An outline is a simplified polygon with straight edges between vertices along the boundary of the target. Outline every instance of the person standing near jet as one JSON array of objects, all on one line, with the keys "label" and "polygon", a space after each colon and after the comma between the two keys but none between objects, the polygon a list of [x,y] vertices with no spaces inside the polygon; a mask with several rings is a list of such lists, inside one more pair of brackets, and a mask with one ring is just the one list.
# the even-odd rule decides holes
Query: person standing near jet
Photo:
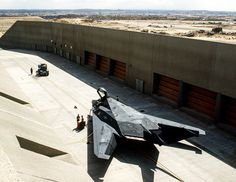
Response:
[{"label": "person standing near jet", "polygon": [[85,125],[85,122],[82,114],[81,119],[80,126],[80,130],[84,129]]},{"label": "person standing near jet", "polygon": [[80,119],[80,115],[78,114],[76,118],[77,126],[75,129],[73,129],[73,131],[76,130],[76,131],[80,131],[84,129],[85,125],[85,122],[83,117],[81,114],[81,122]]},{"label": "person standing near jet", "polygon": [[33,73],[33,68],[31,66],[30,71],[30,75],[34,74]]},{"label": "person standing near jet", "polygon": [[81,129],[80,128],[80,115],[78,113],[77,118],[77,130]]}]

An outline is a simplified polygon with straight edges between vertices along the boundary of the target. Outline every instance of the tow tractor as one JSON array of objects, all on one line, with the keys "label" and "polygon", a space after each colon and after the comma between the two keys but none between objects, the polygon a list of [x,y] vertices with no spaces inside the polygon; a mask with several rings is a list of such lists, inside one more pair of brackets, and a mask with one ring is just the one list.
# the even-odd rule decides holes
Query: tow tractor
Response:
[{"label": "tow tractor", "polygon": [[38,70],[36,72],[36,76],[40,76],[38,77],[43,76],[48,76],[49,75],[49,71],[47,69],[47,64],[39,64],[38,66]]}]

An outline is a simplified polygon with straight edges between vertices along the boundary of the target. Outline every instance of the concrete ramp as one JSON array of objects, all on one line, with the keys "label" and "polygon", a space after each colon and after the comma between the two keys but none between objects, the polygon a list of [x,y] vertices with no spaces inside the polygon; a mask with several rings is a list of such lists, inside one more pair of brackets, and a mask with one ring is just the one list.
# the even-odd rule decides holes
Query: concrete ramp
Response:
[{"label": "concrete ramp", "polygon": [[8,153],[7,155],[1,146],[0,147],[0,175],[1,181],[6,182],[22,182],[22,180],[20,176],[17,172],[12,163],[8,157]]},{"label": "concrete ramp", "polygon": [[[6,99],[0,97],[0,133],[1,157],[2,166],[0,176],[1,179],[5,179],[9,181],[17,181],[17,179],[21,179],[24,181],[74,181],[74,179],[80,179],[83,181],[90,181],[86,171],[76,164],[69,153],[69,149],[65,147],[64,148],[60,139],[51,128],[41,123],[44,118],[38,112],[33,109]],[[65,158],[55,158],[58,156],[64,156],[62,155],[68,156]]]},{"label": "concrete ramp", "polygon": [[[71,151],[70,147],[66,146],[62,139],[64,138],[64,132],[56,131],[51,126],[50,120],[45,116],[50,109],[52,113],[57,108],[63,115],[63,109],[58,108],[59,105],[37,81],[35,77],[29,76],[27,72],[28,67],[38,65],[31,62],[26,67],[27,60],[21,54],[11,57],[12,52],[4,51],[4,59],[0,61],[0,145],[0,179],[4,181],[14,182],[15,181],[66,181],[70,182],[79,179],[82,181],[91,181],[91,179],[85,170],[75,162],[74,155]],[[53,121],[58,128],[60,125],[58,121]],[[67,142],[70,142],[67,136],[65,136]],[[26,63],[22,62],[18,62],[19,60],[26,61]],[[73,137],[71,141],[75,141]],[[43,110],[45,114],[42,114]]]},{"label": "concrete ramp", "polygon": [[5,66],[3,62],[0,62],[0,96],[10,99],[22,104],[27,104],[29,103],[29,99],[17,86],[16,88],[16,84],[12,78],[10,77],[5,68]]},{"label": "concrete ramp", "polygon": [[[143,143],[132,142],[124,143],[117,148],[111,160],[105,161],[97,159],[93,151],[92,123],[88,121],[84,130],[78,132],[72,131],[76,126],[76,117],[78,113],[86,118],[91,108],[91,100],[99,98],[95,90],[99,87],[106,87],[112,95],[117,96],[125,103],[139,110],[143,109],[148,114],[160,117],[167,116],[175,121],[194,126],[189,117],[180,113],[161,103],[157,103],[149,97],[142,95],[123,85],[106,78],[55,55],[39,52],[16,50],[7,51],[3,49],[0,53],[0,86],[1,92],[29,103],[23,104],[3,95],[0,97],[0,180],[8,181],[45,182],[51,181],[56,182],[99,181],[115,182],[126,181],[151,181],[231,181],[236,178],[235,168],[228,165],[223,161],[185,141],[181,143],[176,147],[167,146],[161,147],[155,145],[149,146]],[[226,138],[208,134],[206,138],[197,138],[198,142],[212,147],[219,146],[225,152],[236,143]],[[50,73],[50,77],[37,77],[29,74],[30,67],[36,68],[39,63],[47,63]],[[195,122],[195,126],[200,123]]]}]

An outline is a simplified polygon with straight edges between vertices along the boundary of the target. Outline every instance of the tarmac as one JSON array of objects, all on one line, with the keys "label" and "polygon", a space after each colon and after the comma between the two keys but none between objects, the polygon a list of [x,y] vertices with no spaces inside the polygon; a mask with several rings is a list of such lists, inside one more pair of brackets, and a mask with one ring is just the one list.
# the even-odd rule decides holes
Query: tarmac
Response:
[{"label": "tarmac", "polygon": [[[91,181],[106,181],[110,182],[129,181],[135,182],[170,181],[218,181],[222,182],[235,181],[236,177],[236,138],[220,130],[213,125],[194,118],[179,110],[156,99],[138,92],[113,78],[98,73],[84,66],[79,65],[61,57],[48,53],[23,50],[0,50],[0,181],[8,182],[21,181],[52,181],[56,182]],[[142,142],[121,142],[117,148],[111,160],[107,161],[96,158],[93,153],[92,134],[92,123],[88,121],[85,129],[79,132],[73,131],[76,126],[76,117],[78,113],[86,118],[91,108],[91,101],[98,98],[96,90],[99,86],[107,89],[111,96],[118,96],[121,102],[133,107],[137,110],[153,116],[159,117],[201,128],[206,131],[206,136],[195,138],[169,146],[148,145]],[[46,77],[35,77],[35,71],[39,63],[47,63],[50,74]],[[34,74],[30,75],[30,67],[34,68]]]}]

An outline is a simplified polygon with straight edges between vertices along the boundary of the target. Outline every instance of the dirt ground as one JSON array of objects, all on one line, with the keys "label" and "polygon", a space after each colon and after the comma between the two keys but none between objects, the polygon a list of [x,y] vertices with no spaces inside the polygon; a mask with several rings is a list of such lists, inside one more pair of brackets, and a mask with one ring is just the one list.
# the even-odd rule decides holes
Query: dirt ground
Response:
[{"label": "dirt ground", "polygon": [[[229,20],[221,21],[207,21],[185,20],[97,20],[86,18],[62,18],[47,20],[37,16],[27,16],[23,17],[0,17],[0,38],[17,20],[40,21],[51,21],[64,23],[75,24],[79,24],[83,25],[100,27],[117,29],[129,31],[145,32],[146,33],[159,34],[175,36],[180,37],[186,37],[196,39],[206,40],[213,41],[231,43],[236,44],[236,21]],[[221,27],[223,31],[217,32],[213,32],[212,29],[216,27]]]},{"label": "dirt ground", "polygon": [[[196,39],[225,42],[230,43],[236,43],[236,21],[206,21],[170,20],[96,20],[80,18],[63,18],[59,19],[55,19],[52,21],[58,22],[74,24],[78,24],[92,26],[102,27],[107,28],[111,28],[124,30],[131,31],[143,32],[157,34],[162,34],[181,37],[190,37]],[[221,27],[223,31],[216,33],[211,30],[216,27]]]},{"label": "dirt ground", "polygon": [[25,16],[23,17],[0,17],[0,37],[12,26],[15,22],[19,20],[32,21],[40,21],[45,20],[41,18],[36,16]]}]

